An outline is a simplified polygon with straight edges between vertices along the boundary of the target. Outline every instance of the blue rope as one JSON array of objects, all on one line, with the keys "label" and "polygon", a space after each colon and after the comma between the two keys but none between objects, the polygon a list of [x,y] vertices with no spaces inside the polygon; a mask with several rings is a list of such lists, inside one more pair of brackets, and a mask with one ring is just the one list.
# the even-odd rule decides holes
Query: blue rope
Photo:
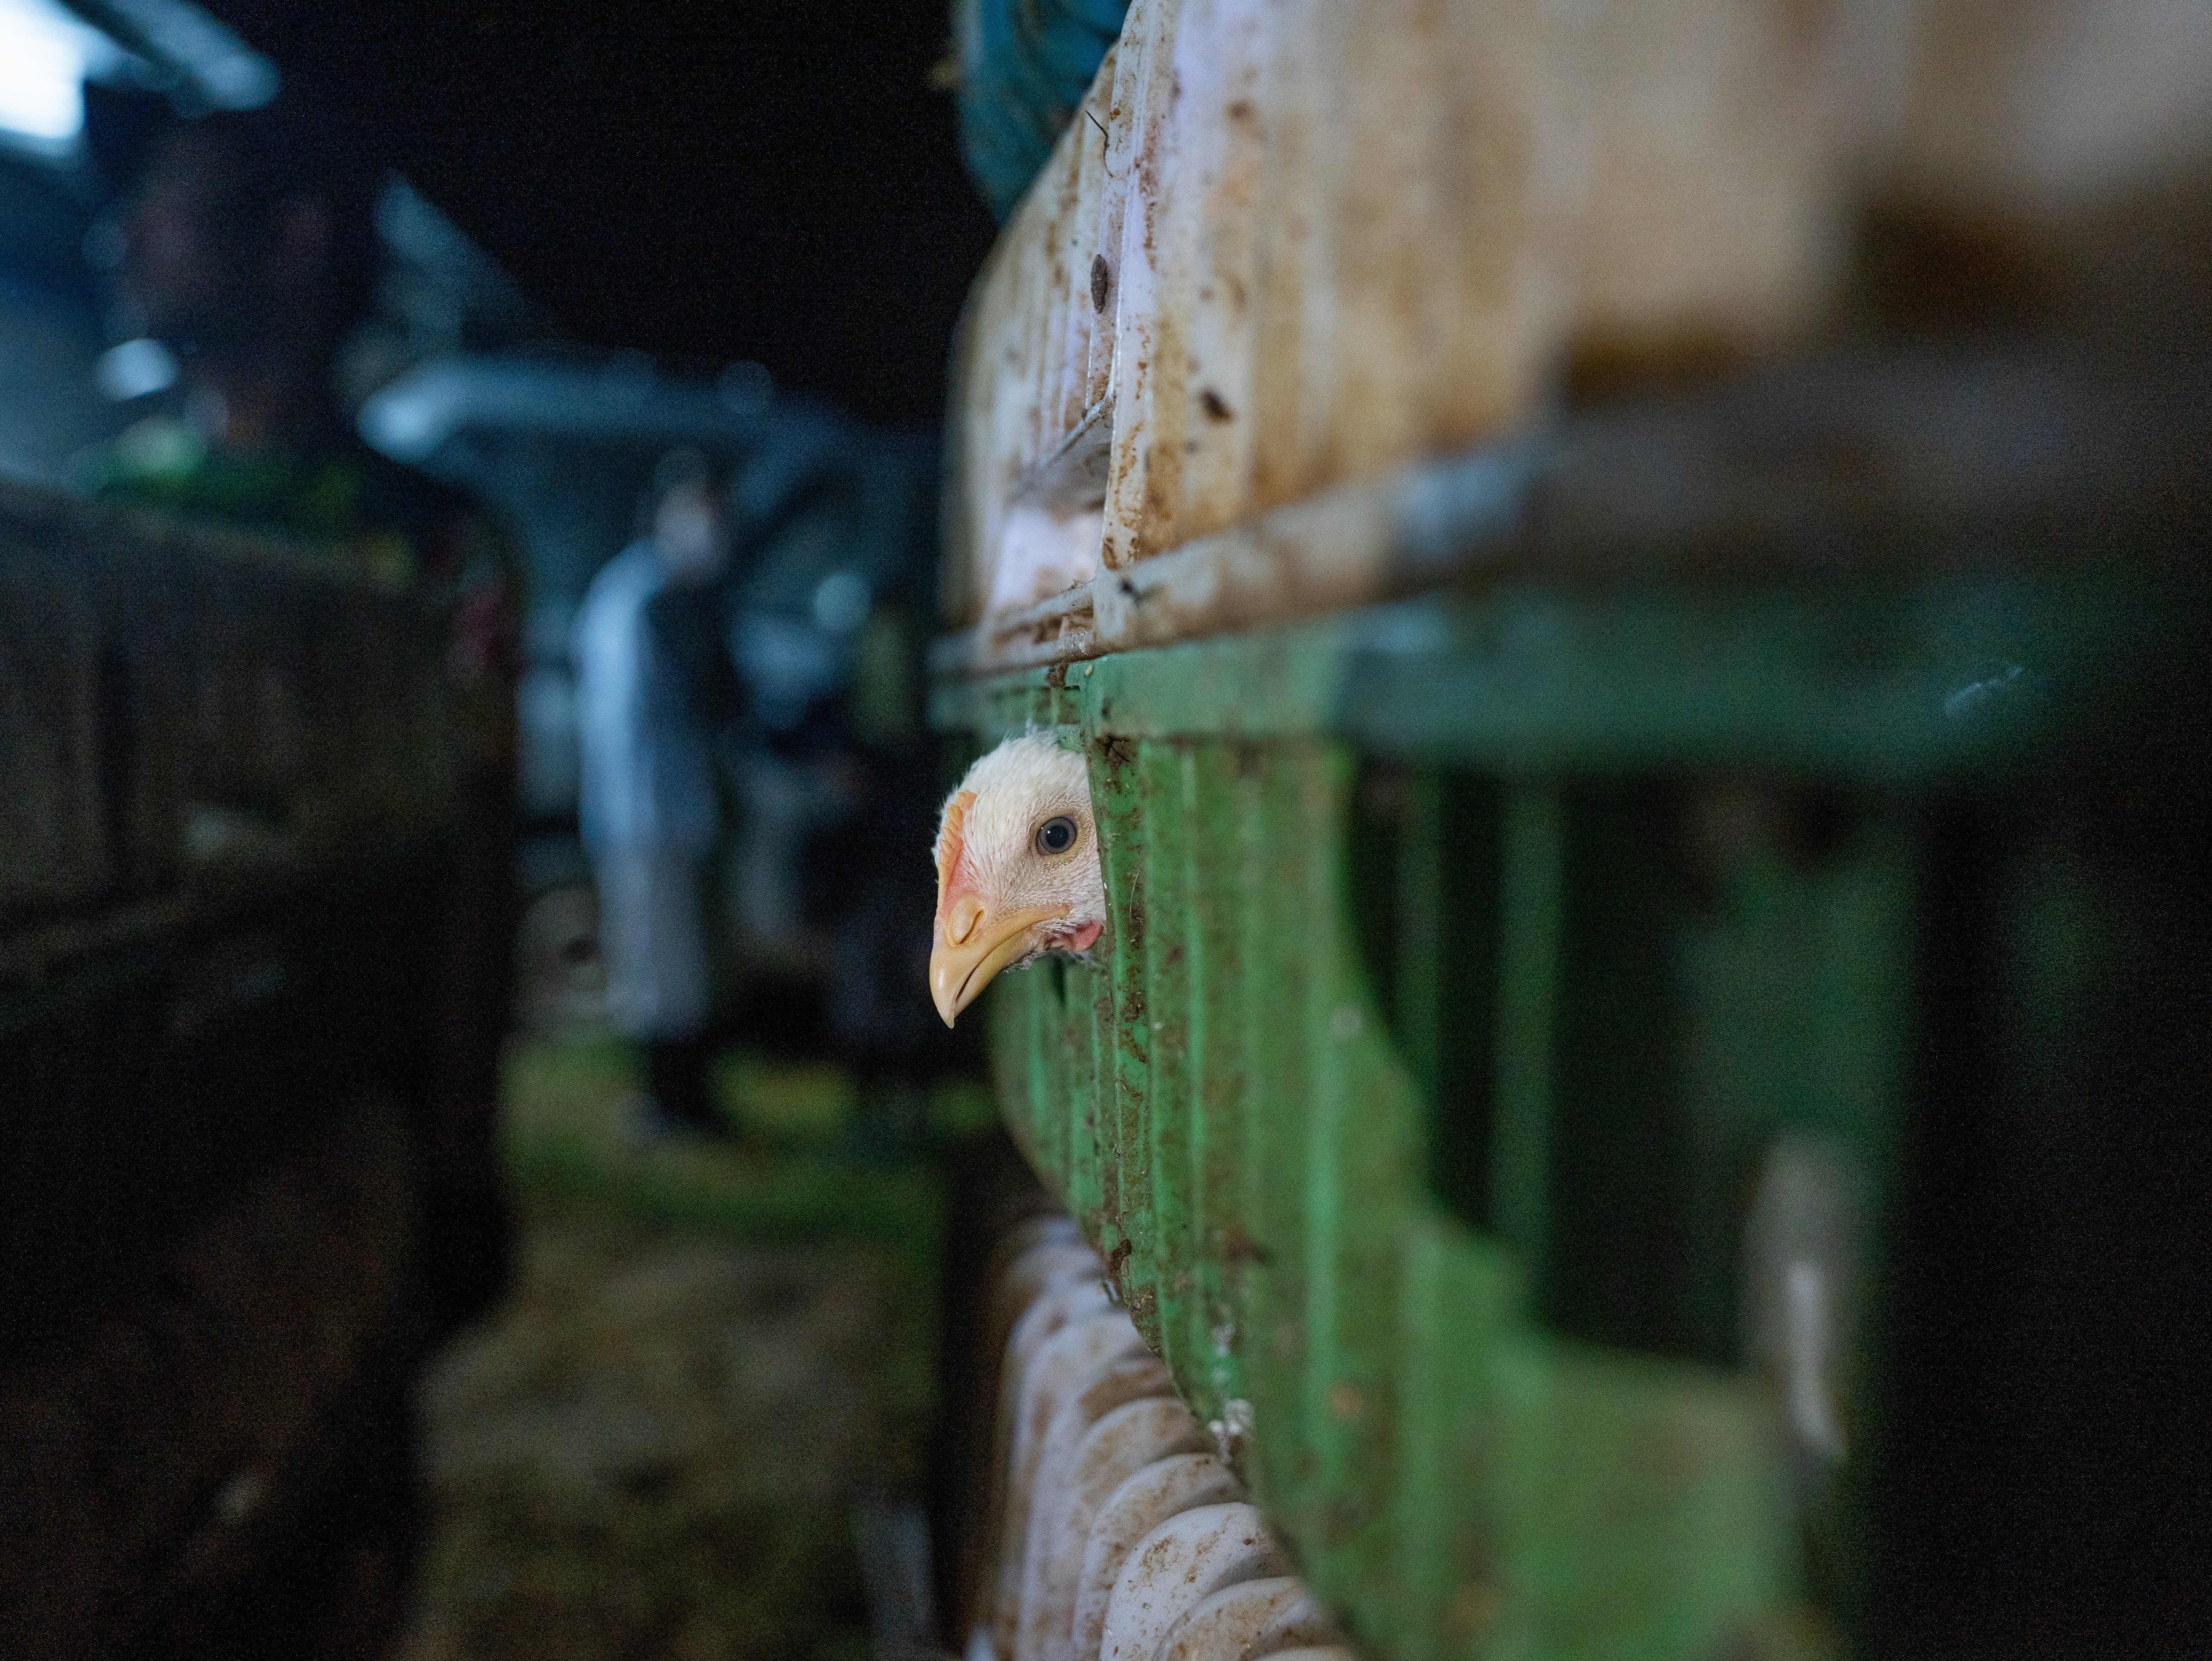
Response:
[{"label": "blue rope", "polygon": [[986,203],[1001,223],[1010,216],[1086,92],[1107,51],[1119,33],[1128,0],[954,0],[954,19],[960,75],[958,105],[961,143],[967,168]]}]

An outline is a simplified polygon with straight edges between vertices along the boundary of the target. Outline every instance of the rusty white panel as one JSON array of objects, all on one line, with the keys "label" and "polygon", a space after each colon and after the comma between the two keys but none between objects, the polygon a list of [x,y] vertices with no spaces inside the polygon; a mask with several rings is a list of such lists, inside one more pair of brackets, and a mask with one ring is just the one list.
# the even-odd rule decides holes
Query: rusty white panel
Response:
[{"label": "rusty white panel", "polygon": [[1286,1649],[1334,1641],[1342,1635],[1301,1580],[1284,1574],[1248,1580],[1222,1587],[1192,1607],[1169,1633],[1156,1654],[1157,1661],[1261,1661]]},{"label": "rusty white panel", "polygon": [[1505,429],[1529,407],[1561,324],[1557,286],[1528,278],[1567,250],[1535,234],[1528,134],[1547,83],[1530,73],[1540,9],[1535,3],[1434,6],[1399,0],[1355,7],[1328,0],[1255,7],[1233,0],[1187,0],[1179,16],[1142,44],[1170,64],[1146,82],[1179,88],[1160,122],[1142,121],[1122,235],[1114,391],[1115,444],[1106,512],[1103,563],[1118,569],[1329,485]]},{"label": "rusty white panel", "polygon": [[1952,207],[2028,222],[2047,222],[2212,169],[2212,8],[2197,0],[1917,0],[1911,13],[1913,67],[1904,110],[1898,165],[1909,188]]},{"label": "rusty white panel", "polygon": [[970,293],[951,353],[951,417],[947,438],[947,471],[943,502],[946,554],[940,603],[947,621],[967,621],[981,615],[992,578],[990,558],[1000,540],[1001,514],[1030,461],[1018,417],[1027,376],[1018,329],[1024,315],[1021,287],[1024,240],[1031,234],[1026,204],[994,246]]},{"label": "rusty white panel", "polygon": [[[1857,214],[1869,198],[1935,206],[1969,229],[2008,213],[2050,232],[2061,216],[2135,208],[2122,243],[2187,242],[2189,184],[2212,165],[2212,11],[2197,0],[1601,0],[1567,7],[1540,0],[1139,0],[1070,134],[978,279],[960,350],[947,523],[949,618],[963,625],[1036,605],[1083,567],[1058,555],[994,587],[1010,504],[1064,506],[1069,478],[1101,492],[1100,569],[1125,574],[1158,555],[1255,526],[1267,513],[1522,430],[1553,401],[1565,364],[1596,376],[1771,352],[1811,338],[1831,313]],[[983,656],[1000,666],[1118,644],[1086,597],[1006,631]],[[1291,570],[1270,582],[1264,545],[1247,596],[1261,618],[1291,614],[1312,585]],[[1354,557],[1328,562],[1330,590],[1366,599],[1378,564]],[[1100,470],[1066,462],[1072,435],[1094,421],[1108,433]]]},{"label": "rusty white panel", "polygon": [[1740,350],[1795,338],[1814,322],[1838,283],[1847,241],[1850,171],[1876,138],[1866,131],[1865,46],[1895,8],[1888,0],[1856,0],[1810,7],[1792,0],[1646,0],[1561,11],[1551,61],[1555,92],[1584,113],[1588,178],[1573,269],[1575,345],[1599,362]]},{"label": "rusty white panel", "polygon": [[1096,575],[1103,515],[1097,508],[1083,505],[1067,510],[1044,501],[1018,501],[1009,505],[1000,520],[1000,540],[993,560],[989,602],[994,615],[1020,610],[1082,586]]},{"label": "rusty white panel", "polygon": [[1235,417],[1251,429],[1240,441],[1250,450],[1251,492],[1255,502],[1295,497],[1318,469],[1326,447],[1330,414],[1319,390],[1327,385],[1338,296],[1334,240],[1310,228],[1325,225],[1342,137],[1333,130],[1334,0],[1294,0],[1275,30],[1266,74],[1270,99],[1263,108],[1266,158],[1257,199],[1259,222],[1254,229],[1255,285],[1250,295],[1249,392]]},{"label": "rusty white panel", "polygon": [[1103,1628],[1099,1661],[1153,1661],[1171,1631],[1213,1592],[1240,1582],[1282,1575],[1290,1567],[1255,1506],[1238,1500],[1186,1510],[1158,1524],[1131,1548],[1111,1592]]},{"label": "rusty white panel", "polygon": [[1153,421],[1164,380],[1170,401],[1179,373],[1159,335],[1163,313],[1158,279],[1166,272],[1173,295],[1186,263],[1184,247],[1195,227],[1186,198],[1176,187],[1182,165],[1174,49],[1185,0],[1152,0],[1135,29],[1125,23],[1123,46],[1135,71],[1121,113],[1131,126],[1130,174],[1118,245],[1100,249],[1113,266],[1115,348],[1109,401],[1114,415],[1101,557],[1106,568],[1121,569],[1139,557],[1144,506],[1152,464],[1172,465],[1171,440],[1158,434]]},{"label": "rusty white panel", "polygon": [[[1093,313],[1085,385],[1085,411],[1098,410],[1109,403],[1114,374],[1118,293],[1113,252],[1121,246],[1133,159],[1133,127],[1127,114],[1144,66],[1139,51],[1118,46],[1102,67],[1093,102],[1079,118],[1104,128],[1097,141],[1101,163],[1101,186],[1095,211],[1087,222],[1092,229],[1091,249],[1084,277]],[[1133,42],[1145,39],[1152,0],[1133,0],[1124,20],[1124,37]]]},{"label": "rusty white panel", "polygon": [[1097,399],[1093,388],[1097,338],[1112,334],[1092,296],[1091,271],[1100,222],[1118,216],[1127,174],[1103,153],[1100,130],[1111,131],[1119,49],[1109,53],[1075,119],[995,246],[971,293],[952,351],[952,404],[945,506],[947,555],[942,603],[948,621],[964,624],[981,617],[994,587],[1005,511],[1029,476],[1062,445]]},{"label": "rusty white panel", "polygon": [[948,520],[948,620],[963,626],[1049,598],[1029,580],[994,581],[1010,503],[1040,501],[1037,477],[1080,424],[1103,411],[1109,425],[1098,560],[1115,572],[1325,490],[1506,435],[1542,407],[1564,361],[1765,349],[1797,336],[1834,290],[1855,179],[1893,121],[1875,110],[1881,74],[1899,74],[1899,0],[1619,0],[1566,8],[1540,0],[1139,0],[1085,105],[977,281],[959,351]]},{"label": "rusty white panel", "polygon": [[1036,287],[1024,319],[1026,336],[1024,350],[1035,383],[1025,405],[1029,429],[1024,441],[1025,473],[1053,449],[1066,429],[1060,417],[1061,366],[1058,360],[1064,337],[1070,284],[1066,265],[1079,165],[1079,148],[1065,131],[1046,168],[1034,183],[1030,195],[1038,200],[1044,213],[1036,239]]},{"label": "rusty white panel", "polygon": [[1182,1402],[1166,1394],[1126,1403],[1102,1415],[1082,1435],[1054,1486],[1042,1488],[1035,1511],[1023,1588],[1021,1625],[1016,1639],[1015,1661],[1068,1661],[1075,1654],[1074,1621],[1087,1553],[1101,1512],[1124,1483],[1143,1469],[1176,1456],[1200,1454],[1211,1445],[1206,1433]]},{"label": "rusty white panel", "polygon": [[1162,314],[1159,333],[1164,350],[1182,358],[1182,397],[1154,409],[1153,446],[1164,516],[1152,534],[1164,546],[1234,521],[1246,513],[1252,479],[1253,319],[1260,277],[1261,193],[1269,151],[1266,112],[1277,106],[1269,72],[1283,58],[1268,0],[1185,0],[1188,15],[1178,39],[1175,74],[1182,98],[1221,110],[1223,118],[1194,127],[1181,161],[1191,224],[1176,246],[1191,268],[1178,277],[1187,303]]},{"label": "rusty white panel", "polygon": [[1536,446],[1516,442],[1340,487],[1153,558],[1126,572],[1103,574],[1079,590],[935,644],[932,667],[945,676],[1076,659],[1314,614],[1417,589],[1455,571],[1474,568],[1517,528],[1535,476]]},{"label": "rusty white panel", "polygon": [[1162,1523],[1190,1510],[1243,1499],[1243,1488],[1224,1462],[1213,1454],[1172,1455],[1142,1469],[1123,1481],[1099,1507],[1086,1542],[1073,1606],[1069,1652],[1072,1661],[1099,1661],[1111,1600],[1131,1550]]},{"label": "rusty white panel", "polygon": [[1073,202],[1062,231],[1064,283],[1060,335],[1054,355],[1059,383],[1054,420],[1040,448],[1046,455],[1084,420],[1091,405],[1089,380],[1092,345],[1103,311],[1093,302],[1091,266],[1106,185],[1105,167],[1106,137],[1103,122],[1095,119],[1097,103],[1110,100],[1114,64],[1103,63],[1094,82],[1093,116],[1077,115],[1081,131],[1070,131],[1075,171]]}]

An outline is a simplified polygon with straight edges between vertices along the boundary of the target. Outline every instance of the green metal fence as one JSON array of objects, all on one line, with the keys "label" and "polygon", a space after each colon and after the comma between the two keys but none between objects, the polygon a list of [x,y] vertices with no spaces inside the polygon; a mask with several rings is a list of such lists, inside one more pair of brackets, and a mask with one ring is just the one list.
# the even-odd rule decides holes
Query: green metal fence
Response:
[{"label": "green metal fence", "polygon": [[[2203,1072],[2206,977],[2185,950],[2203,810],[2201,496],[2171,495],[2148,520],[2043,514],[1984,516],[1972,569],[1893,523],[1862,569],[1803,558],[1778,528],[1725,578],[1693,557],[1717,539],[1658,514],[1657,558],[1571,577],[1523,558],[1426,598],[1207,640],[938,684],[934,720],[978,746],[1035,725],[1087,755],[1113,917],[1094,966],[1049,959],[990,994],[994,1065],[1015,1138],[1108,1258],[1133,1317],[1360,1642],[1391,1658],[1796,1655],[1871,1648],[2002,1598],[1975,1578],[2041,1542],[2039,1509],[2069,1502],[2066,1470],[2007,1451],[2008,1383],[1943,1371],[1978,1342],[2005,1349],[2039,1322],[2080,1334],[2076,1370],[2125,1365],[2131,1339],[2097,1323],[2114,1229],[2184,1241],[2174,1214],[2129,1209]],[[1929,1502],[1915,1481],[1979,1449],[2011,1522]],[[2001,1238],[2044,1302],[1977,1302]],[[2091,1555],[2130,1501],[2074,1497],[2069,1525]],[[2074,1396],[2021,1405],[2015,1431],[2067,1434]],[[2084,1270],[2063,1287],[2033,1280],[2040,1250]],[[2084,1159],[2124,1122],[2128,1158]],[[2124,1433],[2092,1422],[2087,1444],[2117,1456]],[[1967,1170],[1957,1148],[2010,1150]]]}]

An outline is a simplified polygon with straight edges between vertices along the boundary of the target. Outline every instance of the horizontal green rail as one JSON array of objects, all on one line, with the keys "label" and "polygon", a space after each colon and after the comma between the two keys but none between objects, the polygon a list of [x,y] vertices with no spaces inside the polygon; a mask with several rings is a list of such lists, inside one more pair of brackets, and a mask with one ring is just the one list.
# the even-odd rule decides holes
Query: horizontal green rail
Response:
[{"label": "horizontal green rail", "polygon": [[2172,583],[2105,573],[2063,579],[1964,575],[1928,581],[1781,586],[1620,585],[1600,588],[1526,584],[1465,600],[1423,600],[1335,615],[1311,623],[939,687],[932,710],[939,728],[987,733],[1030,724],[1074,724],[1101,738],[1335,736],[1370,751],[1499,770],[1759,766],[1863,782],[1906,783],[2023,762],[2043,764],[2066,733],[2103,731],[2114,698],[2159,672],[2151,653],[2179,676],[2200,651]]}]

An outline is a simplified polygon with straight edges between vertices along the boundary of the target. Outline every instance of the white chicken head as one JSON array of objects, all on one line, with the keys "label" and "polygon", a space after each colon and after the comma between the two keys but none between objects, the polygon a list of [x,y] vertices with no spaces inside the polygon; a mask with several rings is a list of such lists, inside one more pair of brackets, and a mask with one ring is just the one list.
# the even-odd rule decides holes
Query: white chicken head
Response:
[{"label": "white chicken head", "polygon": [[1085,953],[1097,942],[1107,922],[1106,901],[1085,760],[1034,731],[1009,739],[975,763],[944,807],[934,851],[939,884],[929,977],[935,1006],[949,1027],[1000,970],[1024,965],[1048,952]]}]

